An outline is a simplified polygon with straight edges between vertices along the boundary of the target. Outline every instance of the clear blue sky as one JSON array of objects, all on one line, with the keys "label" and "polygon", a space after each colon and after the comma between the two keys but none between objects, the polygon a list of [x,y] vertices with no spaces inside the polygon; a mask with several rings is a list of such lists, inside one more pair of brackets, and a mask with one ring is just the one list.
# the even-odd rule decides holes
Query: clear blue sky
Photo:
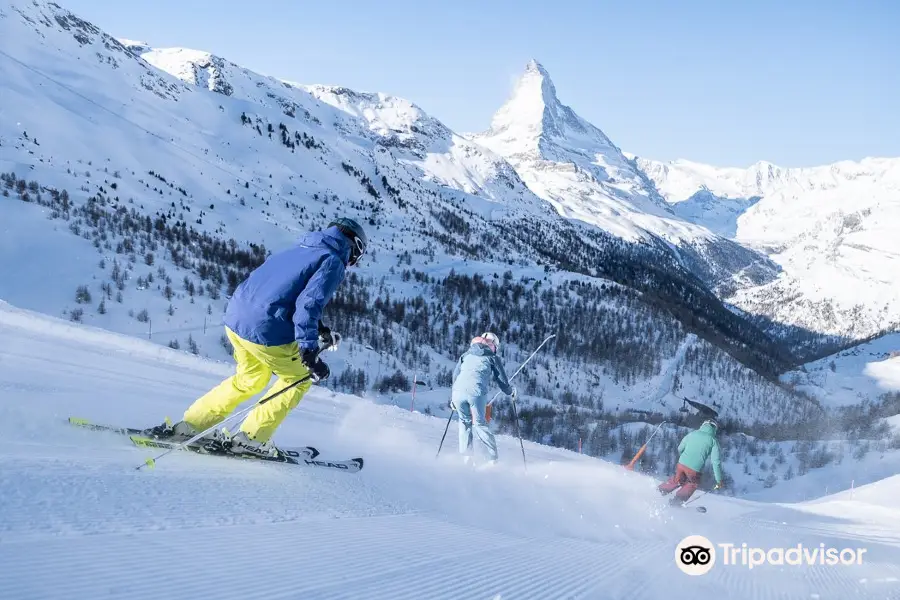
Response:
[{"label": "clear blue sky", "polygon": [[60,4],[117,36],[145,41],[157,47],[180,46],[210,51],[254,70],[301,83],[330,83],[367,91],[381,91],[408,98],[458,132],[484,130],[529,59],[536,58],[549,70],[562,101],[606,132],[624,150],[659,160],[683,158],[725,166],[746,166],[761,159],[785,166],[808,166],[868,156],[900,156],[900,3],[889,0],[682,1],[530,0],[489,0],[344,2],[285,0],[121,0],[57,0]]}]

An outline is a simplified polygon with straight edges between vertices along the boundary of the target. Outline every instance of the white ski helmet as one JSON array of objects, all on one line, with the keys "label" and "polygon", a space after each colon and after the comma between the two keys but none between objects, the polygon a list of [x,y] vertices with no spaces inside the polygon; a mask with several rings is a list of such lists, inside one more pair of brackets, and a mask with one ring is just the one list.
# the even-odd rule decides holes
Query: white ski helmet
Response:
[{"label": "white ski helmet", "polygon": [[486,332],[481,334],[480,338],[486,341],[495,353],[499,352],[500,347],[500,343],[499,339],[497,335],[491,332]]}]

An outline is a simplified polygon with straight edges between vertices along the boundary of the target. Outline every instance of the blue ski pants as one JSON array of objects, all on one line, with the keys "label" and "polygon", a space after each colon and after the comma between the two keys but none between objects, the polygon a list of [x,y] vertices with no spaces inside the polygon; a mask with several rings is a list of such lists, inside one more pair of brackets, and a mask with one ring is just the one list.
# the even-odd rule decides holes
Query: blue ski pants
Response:
[{"label": "blue ski pants", "polygon": [[454,399],[458,417],[459,452],[464,455],[472,448],[473,434],[479,439],[490,459],[496,461],[498,454],[496,441],[494,435],[489,428],[486,422],[485,412],[487,404],[487,399],[484,395],[473,399]]}]

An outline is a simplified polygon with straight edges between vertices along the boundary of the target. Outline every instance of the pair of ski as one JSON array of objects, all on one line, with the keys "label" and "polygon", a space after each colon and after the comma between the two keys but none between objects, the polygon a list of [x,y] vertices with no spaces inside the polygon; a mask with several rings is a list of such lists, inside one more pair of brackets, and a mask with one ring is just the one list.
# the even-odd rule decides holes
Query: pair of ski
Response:
[{"label": "pair of ski", "polygon": [[201,454],[231,458],[272,462],[301,466],[324,468],[352,473],[358,472],[363,468],[364,460],[360,457],[344,460],[319,460],[320,451],[313,446],[277,448],[278,452],[275,456],[259,456],[243,453],[233,453],[224,449],[217,449],[205,442],[200,441],[182,447],[180,443],[157,439],[147,435],[140,429],[91,423],[84,419],[71,417],[67,420],[71,425],[91,430],[109,432],[127,436],[133,444],[139,447],[169,449],[181,447],[186,450]]}]

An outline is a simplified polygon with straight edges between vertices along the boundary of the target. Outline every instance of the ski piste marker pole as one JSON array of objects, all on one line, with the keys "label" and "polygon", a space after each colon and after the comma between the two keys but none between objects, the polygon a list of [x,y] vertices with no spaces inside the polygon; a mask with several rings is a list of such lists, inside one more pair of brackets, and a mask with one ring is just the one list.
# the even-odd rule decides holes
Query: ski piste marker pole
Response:
[{"label": "ski piste marker pole", "polygon": [[634,466],[646,449],[649,443],[662,426],[667,421],[662,421],[654,430],[651,435],[638,451],[632,460],[626,465],[625,464],[625,469],[632,471],[634,470]]},{"label": "ski piste marker pole", "polygon": [[[510,381],[514,378],[548,341],[556,336],[556,334],[552,334],[543,340],[543,341],[531,355],[520,366],[509,379]],[[455,411],[451,408],[451,412],[448,418],[444,434],[441,440],[436,456],[436,458],[439,456],[442,446],[449,428],[449,425]],[[516,423],[516,429],[518,433],[518,420],[517,411],[515,405],[515,400],[513,400]],[[522,448],[523,462],[525,458],[524,450],[524,446],[522,442],[521,436],[517,434]],[[488,407],[499,396],[501,392],[497,392],[496,396],[488,403]]]},{"label": "ski piste marker pole", "polygon": [[248,414],[250,411],[274,398],[288,390],[312,378],[312,375],[308,375],[251,405],[237,413],[231,415],[222,421],[217,423],[186,441],[170,448],[156,457],[146,459],[144,463],[136,467],[135,470],[139,470],[145,466],[154,467],[157,460],[162,458],[175,450],[179,450],[202,438],[228,422]]}]

